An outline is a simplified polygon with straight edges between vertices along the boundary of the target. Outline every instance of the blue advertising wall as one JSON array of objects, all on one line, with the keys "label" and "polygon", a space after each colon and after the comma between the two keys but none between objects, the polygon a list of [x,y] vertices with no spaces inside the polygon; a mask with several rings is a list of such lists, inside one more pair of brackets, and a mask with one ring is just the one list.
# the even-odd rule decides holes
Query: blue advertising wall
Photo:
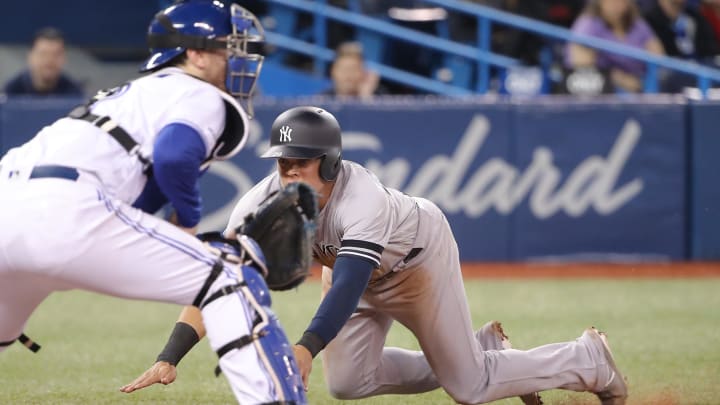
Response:
[{"label": "blue advertising wall", "polygon": [[[499,99],[452,100],[426,99],[381,99],[368,103],[338,103],[317,97],[311,100],[259,101],[246,148],[230,161],[213,164],[202,185],[205,207],[203,230],[223,228],[235,201],[255,183],[274,169],[273,162],[256,157],[267,146],[267,134],[273,119],[284,109],[300,104],[321,105],[336,115],[343,128],[344,157],[359,162],[374,171],[386,185],[433,200],[444,210],[455,232],[463,261],[586,260],[598,261],[718,259],[720,240],[714,234],[720,225],[716,207],[720,205],[720,196],[711,181],[720,171],[712,155],[720,140],[712,131],[720,114],[720,105],[691,105],[675,98],[655,98],[582,101],[562,98],[510,101]],[[12,100],[0,105],[0,144],[3,149],[18,144],[55,117],[65,114],[77,101],[33,105]],[[714,207],[700,214],[697,209]],[[701,191],[691,188],[702,184]]]},{"label": "blue advertising wall", "polygon": [[692,186],[690,199],[693,204],[690,211],[691,219],[691,238],[690,243],[693,257],[714,260],[720,260],[720,158],[720,102],[697,103],[692,106],[690,124],[692,137],[691,141],[690,168]]},{"label": "blue advertising wall", "polygon": [[[514,255],[519,257],[570,256],[592,259],[610,253],[618,259],[640,254],[651,259],[669,257],[675,259],[684,257],[685,199],[685,106],[672,103],[652,103],[607,102],[601,103],[517,105],[514,130],[516,146],[516,168],[528,168],[535,162],[546,160],[552,162],[535,189],[516,210]],[[543,196],[540,184],[548,186],[548,192]]]}]

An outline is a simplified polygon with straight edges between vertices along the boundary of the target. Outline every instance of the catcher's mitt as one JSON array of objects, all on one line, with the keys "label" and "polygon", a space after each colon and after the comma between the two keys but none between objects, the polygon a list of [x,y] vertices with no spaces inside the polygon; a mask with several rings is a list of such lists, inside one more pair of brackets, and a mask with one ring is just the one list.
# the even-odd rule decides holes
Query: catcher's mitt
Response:
[{"label": "catcher's mitt", "polygon": [[312,248],[315,232],[315,225],[314,220],[317,214],[317,199],[313,189],[303,183],[293,183],[278,192],[268,197],[266,201],[262,203],[256,212],[245,217],[243,224],[236,228],[237,235],[245,234],[255,240],[260,247],[265,257],[267,266],[269,272],[266,278],[267,286],[273,290],[285,290],[293,288],[303,282],[309,273],[312,256]]}]

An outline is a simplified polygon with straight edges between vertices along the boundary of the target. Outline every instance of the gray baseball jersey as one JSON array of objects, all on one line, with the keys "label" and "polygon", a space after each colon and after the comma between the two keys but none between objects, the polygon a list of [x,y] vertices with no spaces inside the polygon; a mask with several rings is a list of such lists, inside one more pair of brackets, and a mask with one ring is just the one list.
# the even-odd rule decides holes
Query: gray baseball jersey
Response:
[{"label": "gray baseball jersey", "polygon": [[[612,376],[601,345],[584,335],[575,341],[542,346],[528,351],[512,350],[487,350],[481,343],[492,339],[474,334],[462,278],[457,245],[445,216],[436,205],[425,199],[412,197],[382,185],[372,173],[355,163],[344,160],[330,198],[318,217],[314,254],[323,267],[323,296],[332,284],[332,267],[337,256],[354,255],[375,261],[376,270],[355,312],[337,335],[322,352],[324,372],[329,391],[339,398],[354,399],[384,394],[404,394],[419,393],[442,387],[459,403],[478,403],[555,388],[600,391]],[[271,193],[280,187],[280,177],[275,172],[259,183],[239,201],[229,221],[228,230],[236,227]],[[386,336],[393,321],[398,321],[414,333],[423,351],[414,351],[384,346]],[[369,247],[375,244],[385,248],[381,253]]]},{"label": "gray baseball jersey", "polygon": [[[418,241],[424,239],[419,236],[417,203],[415,199],[394,189],[384,187],[375,175],[359,164],[344,160],[332,194],[325,207],[320,211],[317,220],[317,233],[313,250],[316,260],[323,265],[332,268],[337,257],[346,255],[362,257],[375,263],[376,270],[372,279],[376,280],[392,271],[401,271],[405,266],[404,260]],[[240,225],[244,217],[255,210],[268,195],[280,188],[280,180],[277,173],[273,173],[260,182],[239,201],[234,210],[229,221],[228,229]],[[370,247],[370,244],[383,247],[382,253]]]}]

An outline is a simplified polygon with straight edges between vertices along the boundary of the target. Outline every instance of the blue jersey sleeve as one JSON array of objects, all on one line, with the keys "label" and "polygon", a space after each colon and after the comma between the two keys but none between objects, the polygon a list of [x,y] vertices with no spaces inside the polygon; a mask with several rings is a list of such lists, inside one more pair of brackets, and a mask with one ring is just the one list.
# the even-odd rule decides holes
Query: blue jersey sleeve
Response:
[{"label": "blue jersey sleeve", "polygon": [[157,136],[154,147],[153,158],[153,175],[158,187],[167,198],[176,212],[179,224],[184,227],[193,227],[199,223],[201,215],[201,198],[199,192],[198,180],[201,174],[200,167],[205,158],[206,150],[200,134],[193,128],[184,124],[174,123],[164,127]]},{"label": "blue jersey sleeve", "polygon": [[150,176],[141,194],[133,204],[133,207],[137,208],[145,212],[154,213],[158,211],[164,205],[168,202],[167,197],[162,192],[158,186],[154,176]]},{"label": "blue jersey sleeve", "polygon": [[356,309],[360,299],[367,286],[374,267],[371,261],[356,257],[342,256],[337,258],[333,268],[333,276],[332,285],[319,307],[307,331],[317,335],[322,341],[325,346],[334,338]]}]

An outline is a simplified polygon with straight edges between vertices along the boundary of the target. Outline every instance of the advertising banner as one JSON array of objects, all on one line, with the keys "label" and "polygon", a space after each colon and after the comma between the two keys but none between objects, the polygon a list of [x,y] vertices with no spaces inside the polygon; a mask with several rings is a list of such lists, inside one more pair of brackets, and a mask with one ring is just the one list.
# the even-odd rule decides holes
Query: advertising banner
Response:
[{"label": "advertising banner", "polygon": [[692,250],[692,258],[699,260],[720,260],[720,160],[717,156],[720,152],[720,108],[720,102],[693,103],[691,110],[691,133],[692,145],[690,170],[692,174],[692,193],[690,197],[692,202],[690,235]]},{"label": "advertising banner", "polygon": [[[647,260],[682,260],[690,254],[688,246],[689,208],[698,213],[693,217],[694,256],[708,258],[718,251],[717,237],[711,233],[720,226],[720,218],[717,214],[718,188],[713,186],[712,173],[719,173],[713,152],[720,146],[713,129],[719,106],[704,106],[692,115],[696,144],[693,148],[694,204],[688,205],[688,105],[671,98],[646,99],[640,102],[614,98],[610,101],[556,98],[521,101],[489,98],[461,100],[404,98],[378,99],[367,102],[331,102],[325,98],[259,102],[245,149],[229,161],[214,163],[201,182],[205,216],[200,230],[223,230],[236,201],[258,181],[275,169],[274,162],[258,158],[267,146],[269,129],[276,115],[295,105],[319,105],[336,115],[343,129],[344,157],[370,168],[386,186],[435,201],[447,215],[459,245],[462,261],[561,260],[622,261]],[[30,102],[10,100],[0,108],[0,131],[3,150],[23,143],[44,125],[67,113],[78,100],[63,100]]]},{"label": "advertising banner", "polygon": [[[455,232],[463,260],[494,261],[517,260],[677,260],[685,257],[685,106],[677,103],[509,103],[503,102],[481,103],[380,102],[369,104],[344,104],[322,105],[337,116],[343,129],[344,158],[359,162],[375,172],[386,185],[436,202],[446,214]],[[267,133],[274,118],[289,105],[259,106],[249,146],[229,164],[213,168],[210,175],[222,178],[207,182],[210,196],[224,202],[240,196],[252,183],[273,170],[273,164],[256,157],[267,145]],[[205,225],[223,228],[233,203],[220,207],[208,200],[209,216]]]}]

